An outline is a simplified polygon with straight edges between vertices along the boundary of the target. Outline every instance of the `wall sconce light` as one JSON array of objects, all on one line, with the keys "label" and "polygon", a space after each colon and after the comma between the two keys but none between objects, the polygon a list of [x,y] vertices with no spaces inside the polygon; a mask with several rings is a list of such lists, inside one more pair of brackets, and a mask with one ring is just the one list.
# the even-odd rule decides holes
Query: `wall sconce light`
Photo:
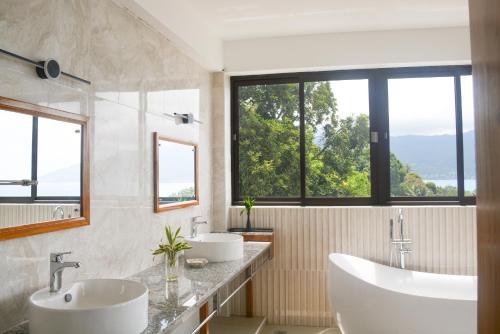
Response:
[{"label": "wall sconce light", "polygon": [[195,123],[202,124],[204,123],[194,118],[194,115],[191,113],[184,114],[176,113],[171,114],[167,113],[163,113],[163,115],[167,116],[176,120],[178,120],[183,124],[191,124]]}]

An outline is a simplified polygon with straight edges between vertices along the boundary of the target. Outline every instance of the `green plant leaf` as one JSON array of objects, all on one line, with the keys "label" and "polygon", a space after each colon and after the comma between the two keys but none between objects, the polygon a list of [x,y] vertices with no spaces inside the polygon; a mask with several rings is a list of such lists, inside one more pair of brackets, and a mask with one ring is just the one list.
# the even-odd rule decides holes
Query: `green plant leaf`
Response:
[{"label": "green plant leaf", "polygon": [[183,250],[190,249],[193,247],[186,242],[185,242],[180,234],[182,228],[180,227],[176,229],[175,234],[172,230],[171,226],[165,226],[165,234],[167,238],[167,242],[159,244],[157,249],[153,250],[152,253],[154,255],[166,254],[169,259],[175,258],[175,255],[179,252]]}]

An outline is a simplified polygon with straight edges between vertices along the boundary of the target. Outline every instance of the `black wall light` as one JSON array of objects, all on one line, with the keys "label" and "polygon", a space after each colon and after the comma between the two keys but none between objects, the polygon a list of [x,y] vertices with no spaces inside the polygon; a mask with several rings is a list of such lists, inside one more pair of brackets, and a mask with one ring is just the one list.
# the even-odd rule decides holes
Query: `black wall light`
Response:
[{"label": "black wall light", "polygon": [[37,63],[41,66],[40,67],[36,67],[36,72],[40,78],[45,79],[55,79],[59,77],[61,73],[60,67],[57,61],[53,59],[49,59],[45,61],[40,61]]},{"label": "black wall light", "polygon": [[79,81],[90,85],[91,83],[90,81],[86,80],[63,71],[61,71],[60,67],[57,61],[53,59],[49,59],[44,61],[35,61],[13,53],[3,49],[0,49],[0,53],[14,58],[30,64],[35,66],[36,72],[39,77],[43,79],[57,79],[61,75],[63,75]]}]

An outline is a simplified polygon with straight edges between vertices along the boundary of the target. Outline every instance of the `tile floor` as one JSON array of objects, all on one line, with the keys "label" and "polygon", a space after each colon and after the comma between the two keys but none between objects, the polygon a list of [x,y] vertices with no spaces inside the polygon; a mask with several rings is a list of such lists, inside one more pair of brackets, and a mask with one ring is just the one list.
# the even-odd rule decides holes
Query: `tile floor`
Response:
[{"label": "tile floor", "polygon": [[264,317],[255,317],[251,318],[235,316],[229,317],[217,317],[212,320],[210,324],[210,333],[217,334],[287,334],[342,334],[339,330],[335,328],[316,327],[292,326],[267,325]]},{"label": "tile floor", "polygon": [[297,326],[284,326],[270,325],[266,325],[261,333],[262,334],[342,334],[338,329],[332,328],[309,327]]}]

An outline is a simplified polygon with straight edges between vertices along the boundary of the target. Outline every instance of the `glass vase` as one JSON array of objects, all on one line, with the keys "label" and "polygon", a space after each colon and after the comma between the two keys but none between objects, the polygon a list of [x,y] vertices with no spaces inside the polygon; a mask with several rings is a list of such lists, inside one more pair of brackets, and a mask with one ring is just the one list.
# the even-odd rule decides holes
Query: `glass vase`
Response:
[{"label": "glass vase", "polygon": [[252,231],[252,229],[250,217],[250,212],[247,212],[247,216],[246,229],[248,232]]},{"label": "glass vase", "polygon": [[177,253],[173,254],[165,253],[165,273],[166,281],[168,282],[172,282],[177,281],[178,276],[179,272],[179,254]]}]

